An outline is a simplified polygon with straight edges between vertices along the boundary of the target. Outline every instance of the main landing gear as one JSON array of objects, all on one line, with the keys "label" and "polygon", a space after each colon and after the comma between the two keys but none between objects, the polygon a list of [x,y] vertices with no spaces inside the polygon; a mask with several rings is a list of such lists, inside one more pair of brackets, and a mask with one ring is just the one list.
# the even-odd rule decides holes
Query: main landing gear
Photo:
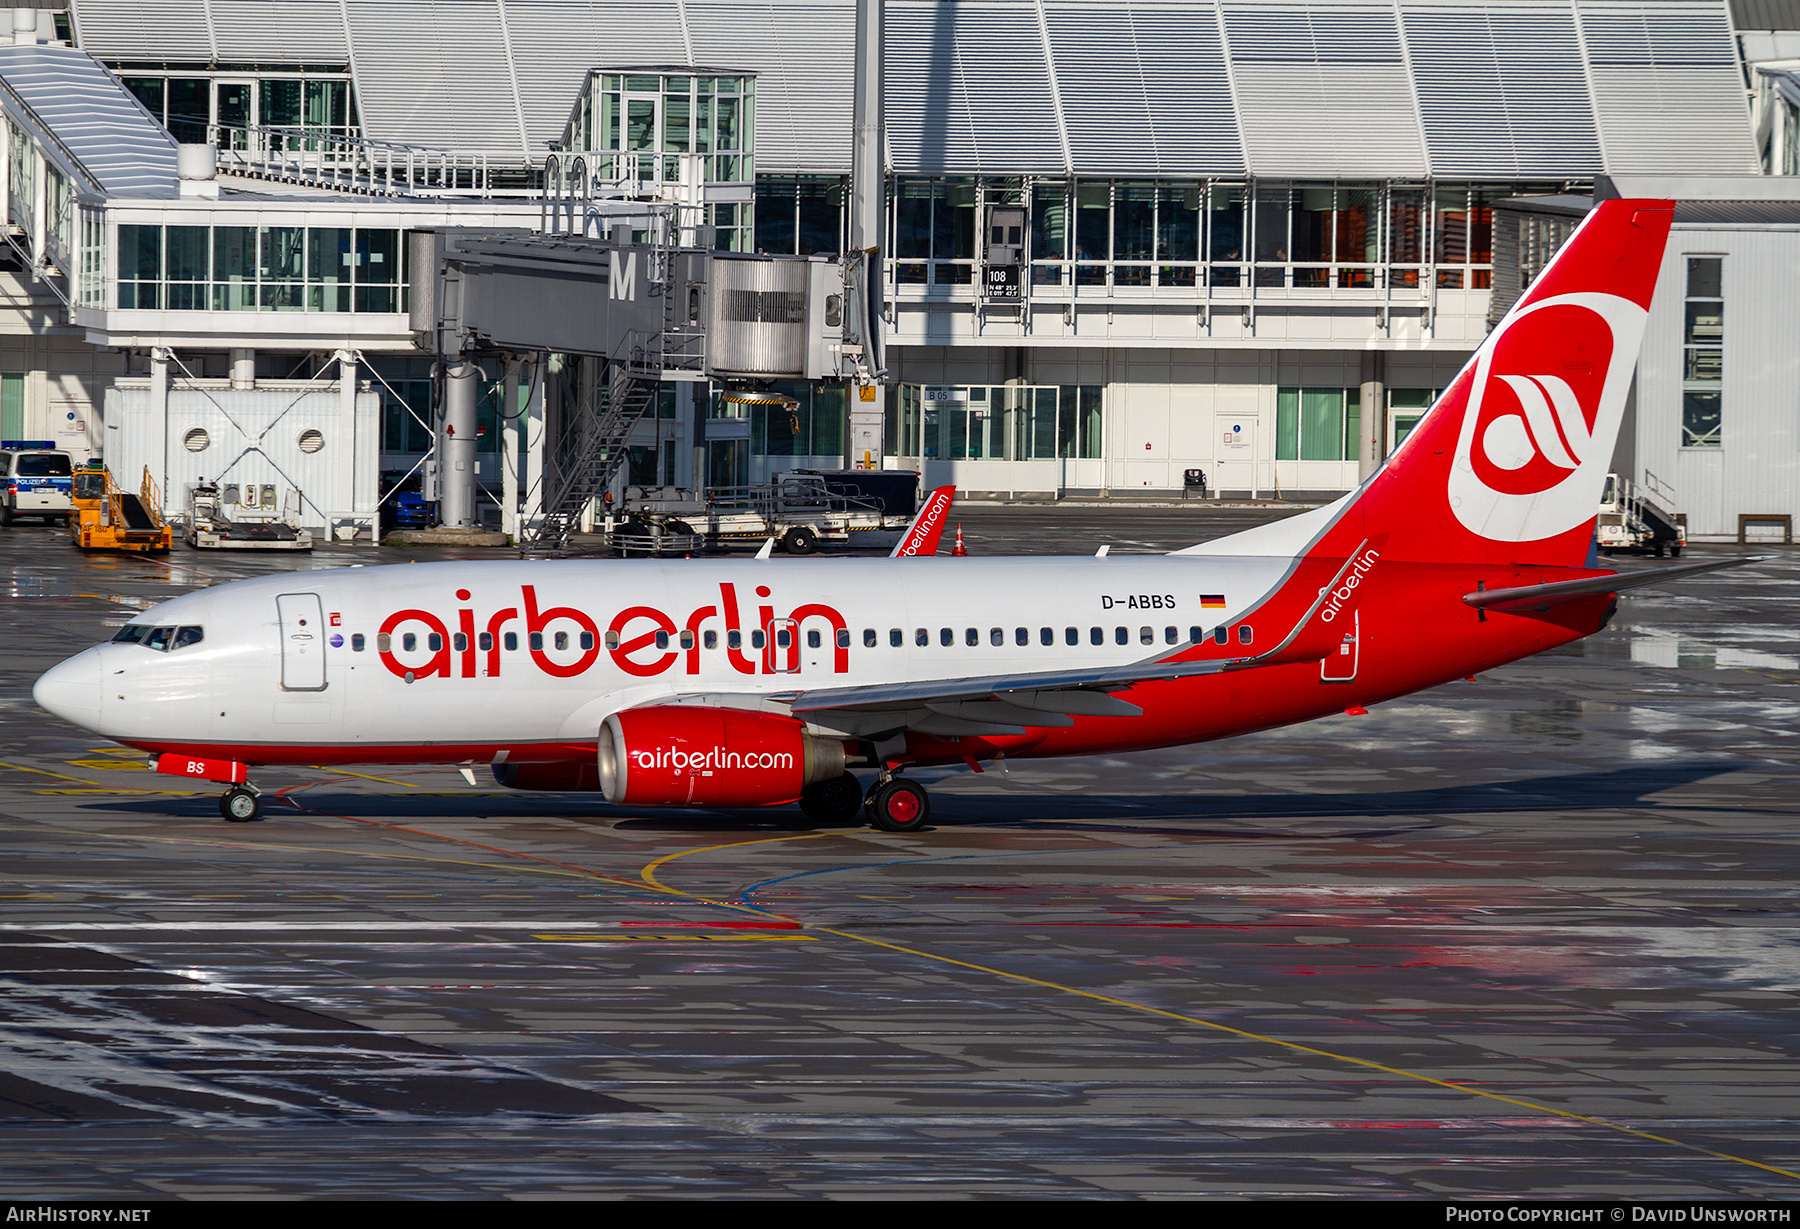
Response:
[{"label": "main landing gear", "polygon": [[837,777],[815,782],[804,789],[799,802],[801,810],[813,822],[824,827],[850,823],[865,804],[861,785],[854,776],[846,773]]},{"label": "main landing gear", "polygon": [[244,823],[256,821],[261,817],[260,797],[257,791],[245,783],[234,786],[219,798],[219,807],[221,814],[226,821]]}]

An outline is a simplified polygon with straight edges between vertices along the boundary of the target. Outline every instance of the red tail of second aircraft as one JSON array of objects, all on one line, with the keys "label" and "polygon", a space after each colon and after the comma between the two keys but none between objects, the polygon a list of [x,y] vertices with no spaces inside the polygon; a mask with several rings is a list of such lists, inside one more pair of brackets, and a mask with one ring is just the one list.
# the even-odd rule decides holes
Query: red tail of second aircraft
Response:
[{"label": "red tail of second aircraft", "polygon": [[1611,200],[1594,209],[1408,437],[1310,552],[1341,557],[1358,542],[1381,532],[1389,535],[1383,557],[1390,561],[1577,567],[1587,556],[1598,505],[1621,422],[1672,218],[1671,201]]}]

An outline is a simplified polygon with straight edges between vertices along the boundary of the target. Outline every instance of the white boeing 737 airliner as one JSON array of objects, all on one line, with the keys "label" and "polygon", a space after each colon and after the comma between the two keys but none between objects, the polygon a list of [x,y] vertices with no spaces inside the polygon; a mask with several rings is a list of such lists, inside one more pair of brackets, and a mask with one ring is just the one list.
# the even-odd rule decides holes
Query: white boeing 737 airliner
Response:
[{"label": "white boeing 737 airliner", "polygon": [[[1622,578],[1584,564],[1672,215],[1671,202],[1615,200],[1599,204],[1394,455],[1362,488],[1327,507],[1208,544],[1154,557],[451,562],[282,574],[186,594],[135,617],[116,638],[54,667],[34,688],[40,706],[83,728],[153,754],[158,770],[230,785],[220,804],[227,819],[255,819],[260,807],[248,775],[257,764],[490,764],[503,784],[526,789],[596,789],[620,807],[737,807],[795,803],[820,822],[845,822],[862,810],[888,831],[924,825],[930,802],[908,767],[1120,751],[1205,741],[1357,708],[1485,670],[1593,633],[1607,622],[1619,589],[1723,563],[1686,564]],[[919,519],[941,528],[945,511],[934,499]]]}]

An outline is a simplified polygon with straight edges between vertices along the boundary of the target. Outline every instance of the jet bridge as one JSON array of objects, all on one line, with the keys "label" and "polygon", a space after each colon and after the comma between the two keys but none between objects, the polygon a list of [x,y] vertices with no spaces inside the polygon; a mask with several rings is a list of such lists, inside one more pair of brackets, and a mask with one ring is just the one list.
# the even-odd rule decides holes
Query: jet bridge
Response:
[{"label": "jet bridge", "polygon": [[506,354],[558,355],[556,389],[546,400],[541,516],[519,534],[526,549],[560,550],[587,507],[625,465],[630,430],[651,406],[661,381],[872,380],[863,339],[873,312],[864,286],[862,253],[845,258],[748,255],[710,250],[691,241],[709,238],[706,227],[681,227],[674,208],[651,206],[651,211],[598,237],[509,230],[455,229],[415,232],[411,237],[411,325],[421,348],[438,354],[445,381],[438,467],[444,524],[473,523],[476,378],[482,357]]}]

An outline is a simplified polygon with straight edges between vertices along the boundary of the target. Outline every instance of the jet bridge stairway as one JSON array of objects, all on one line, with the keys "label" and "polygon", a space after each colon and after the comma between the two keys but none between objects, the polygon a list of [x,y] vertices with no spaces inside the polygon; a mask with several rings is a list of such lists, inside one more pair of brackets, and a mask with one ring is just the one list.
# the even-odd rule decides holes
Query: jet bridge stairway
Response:
[{"label": "jet bridge stairway", "polygon": [[590,503],[609,487],[628,460],[630,434],[646,412],[654,407],[662,378],[670,372],[703,374],[705,370],[705,332],[687,313],[675,286],[677,227],[662,227],[651,253],[650,286],[662,299],[662,330],[654,333],[631,329],[608,363],[608,381],[604,403],[580,408],[565,425],[558,446],[548,450],[541,518],[521,535],[520,548],[525,553],[562,553]]}]

